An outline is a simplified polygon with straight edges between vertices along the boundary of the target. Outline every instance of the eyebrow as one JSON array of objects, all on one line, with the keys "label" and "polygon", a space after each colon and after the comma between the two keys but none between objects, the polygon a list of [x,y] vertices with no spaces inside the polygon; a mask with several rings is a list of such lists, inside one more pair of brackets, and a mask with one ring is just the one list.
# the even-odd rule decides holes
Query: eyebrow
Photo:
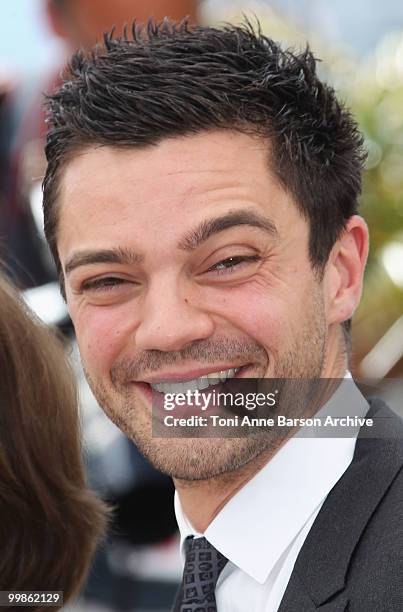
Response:
[{"label": "eyebrow", "polygon": [[[178,248],[185,251],[193,251],[204,242],[208,240],[211,236],[231,228],[245,225],[263,230],[267,233],[274,237],[278,237],[278,231],[274,224],[271,220],[257,212],[243,209],[232,211],[222,216],[201,222],[198,226],[186,234],[178,243]],[[144,260],[144,256],[124,248],[110,248],[112,249],[90,250],[85,250],[74,253],[71,257],[67,259],[65,266],[65,273],[67,277],[72,271],[81,266],[98,264],[103,263],[111,263],[125,265],[132,265],[141,264]]]},{"label": "eyebrow", "polygon": [[145,258],[141,255],[133,252],[127,249],[119,248],[113,248],[111,249],[105,249],[94,251],[90,250],[86,250],[75,253],[66,261],[65,268],[65,273],[67,277],[72,271],[78,267],[87,265],[103,263],[113,263],[127,265],[133,265],[142,263]]},{"label": "eyebrow", "polygon": [[274,237],[278,238],[278,232],[276,227],[270,219],[254,211],[244,209],[232,211],[222,216],[201,222],[199,226],[192,230],[179,241],[178,246],[181,250],[190,251],[196,249],[199,245],[207,240],[213,235],[231,228],[244,225],[259,228]]}]

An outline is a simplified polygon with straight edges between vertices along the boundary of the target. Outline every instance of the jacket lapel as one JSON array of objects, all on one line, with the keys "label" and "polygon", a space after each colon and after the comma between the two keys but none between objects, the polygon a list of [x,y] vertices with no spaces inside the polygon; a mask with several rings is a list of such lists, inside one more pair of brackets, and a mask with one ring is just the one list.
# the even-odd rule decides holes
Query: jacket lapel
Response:
[{"label": "jacket lapel", "polygon": [[278,612],[313,612],[319,609],[322,612],[344,612],[347,608],[348,600],[343,594],[350,560],[360,538],[374,511],[382,499],[397,473],[403,464],[403,422],[379,400],[373,400],[366,418],[374,418],[374,424],[372,428],[365,426],[360,430],[352,463],[327,497],[306,539],[295,564],[294,569]]},{"label": "jacket lapel", "polygon": [[348,604],[348,599],[342,595],[338,596],[330,602],[318,608],[312,599],[305,586],[294,572],[286,591],[279,608],[277,612],[318,612],[319,609],[322,612],[346,612]]}]

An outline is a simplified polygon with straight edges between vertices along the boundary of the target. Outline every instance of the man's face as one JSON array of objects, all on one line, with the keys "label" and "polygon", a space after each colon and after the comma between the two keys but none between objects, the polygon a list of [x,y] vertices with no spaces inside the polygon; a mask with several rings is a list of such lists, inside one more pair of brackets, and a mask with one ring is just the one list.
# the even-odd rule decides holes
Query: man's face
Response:
[{"label": "man's face", "polygon": [[321,377],[328,337],[325,285],[316,278],[308,258],[309,227],[289,195],[270,172],[266,142],[229,130],[163,140],[160,145],[136,150],[93,147],[77,155],[65,168],[61,183],[58,249],[65,274],[67,299],[88,380],[98,400],[112,420],[137,443],[141,451],[158,467],[176,478],[203,479],[239,468],[270,447],[270,439],[161,439],[151,437],[151,385],[163,381],[190,381],[214,372],[240,368],[237,377]]}]

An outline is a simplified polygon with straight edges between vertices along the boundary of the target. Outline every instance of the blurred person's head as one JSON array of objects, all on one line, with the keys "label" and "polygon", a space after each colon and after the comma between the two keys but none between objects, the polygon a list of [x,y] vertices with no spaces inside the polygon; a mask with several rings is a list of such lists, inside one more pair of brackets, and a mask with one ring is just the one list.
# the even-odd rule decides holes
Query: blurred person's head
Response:
[{"label": "blurred person's head", "polygon": [[[87,489],[81,454],[80,431],[77,398],[73,375],[64,355],[62,344],[25,306],[14,288],[0,274],[0,537],[2,544],[0,563],[0,583],[3,590],[63,590],[65,602],[76,594],[86,576],[95,547],[105,528],[105,510],[102,503]],[[35,609],[43,609],[39,604]]]},{"label": "blurred person's head", "polygon": [[135,31],[134,41],[108,39],[93,55],[75,54],[65,83],[50,101],[50,128],[47,145],[48,166],[44,184],[45,231],[59,271],[90,385],[108,414],[159,468],[178,478],[201,479],[237,469],[267,449],[269,438],[162,440],[151,436],[150,415],[152,393],[210,384],[207,375],[264,378],[310,378],[343,376],[347,365],[344,330],[359,301],[368,245],[366,223],[356,215],[363,159],[362,136],[348,111],[339,103],[332,88],[319,80],[312,52],[292,53],[248,27],[204,28],[172,27],[150,25],[144,36]]},{"label": "blurred person's head", "polygon": [[140,23],[145,23],[150,17],[159,20],[168,17],[175,21],[179,21],[187,17],[193,22],[197,22],[198,0],[47,0],[47,12],[53,29],[57,35],[65,39],[72,48],[92,46],[96,41],[101,39],[104,32],[109,31],[114,27],[120,35],[125,24],[130,24],[135,20]]}]

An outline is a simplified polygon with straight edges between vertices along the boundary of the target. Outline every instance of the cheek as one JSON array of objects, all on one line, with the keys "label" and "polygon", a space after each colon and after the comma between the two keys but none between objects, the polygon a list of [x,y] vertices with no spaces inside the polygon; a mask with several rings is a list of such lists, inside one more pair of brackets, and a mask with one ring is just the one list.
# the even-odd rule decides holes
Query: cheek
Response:
[{"label": "cheek", "polygon": [[283,299],[268,288],[257,284],[253,286],[233,288],[223,296],[216,303],[219,308],[219,313],[227,322],[264,346],[274,347],[279,345],[289,335],[290,319],[287,315]]},{"label": "cheek", "polygon": [[119,309],[96,307],[87,307],[86,310],[76,315],[72,312],[72,317],[75,328],[76,334],[81,356],[88,372],[109,372],[111,366],[116,359],[125,349],[131,337],[130,318],[125,316]]}]

